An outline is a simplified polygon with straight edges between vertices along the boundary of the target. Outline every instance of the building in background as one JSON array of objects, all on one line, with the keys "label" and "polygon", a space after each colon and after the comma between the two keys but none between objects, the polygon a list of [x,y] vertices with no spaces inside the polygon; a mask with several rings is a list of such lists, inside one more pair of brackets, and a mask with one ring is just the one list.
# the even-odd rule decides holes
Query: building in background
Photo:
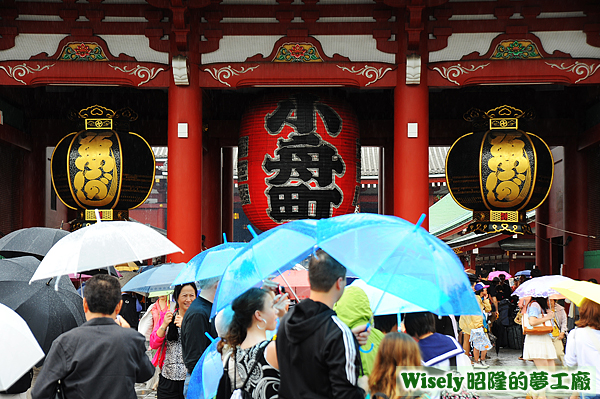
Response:
[{"label": "building in background", "polygon": [[[447,239],[452,240],[464,261],[498,265],[531,255],[543,273],[559,273],[578,278],[600,277],[600,207],[600,146],[600,53],[599,4],[583,0],[552,2],[541,0],[506,1],[416,0],[199,0],[182,3],[159,0],[93,0],[53,2],[18,1],[0,4],[0,160],[3,172],[0,181],[0,233],[4,234],[22,227],[43,225],[57,227],[75,218],[57,199],[47,183],[49,150],[74,129],[67,117],[71,111],[97,104],[113,109],[130,107],[140,116],[130,127],[153,147],[169,147],[167,199],[161,170],[148,203],[131,214],[147,223],[166,226],[168,236],[186,252],[173,261],[187,261],[201,249],[201,236],[205,234],[207,247],[221,243],[223,233],[234,236],[234,154],[245,109],[264,95],[301,91],[339,97],[354,108],[362,148],[379,148],[377,184],[367,174],[360,179],[361,211],[373,211],[374,183],[377,191],[377,211],[414,221],[437,206],[431,184],[443,183],[443,177],[430,173],[430,148],[447,147],[473,128],[462,117],[475,108],[486,110],[506,104],[535,113],[533,131],[553,149],[556,172],[552,192],[535,212],[535,255],[503,237],[494,252],[486,253],[484,242],[478,241],[479,254],[470,253],[476,243],[466,236],[454,238],[461,226],[450,223]],[[425,223],[433,230],[434,216]]]}]

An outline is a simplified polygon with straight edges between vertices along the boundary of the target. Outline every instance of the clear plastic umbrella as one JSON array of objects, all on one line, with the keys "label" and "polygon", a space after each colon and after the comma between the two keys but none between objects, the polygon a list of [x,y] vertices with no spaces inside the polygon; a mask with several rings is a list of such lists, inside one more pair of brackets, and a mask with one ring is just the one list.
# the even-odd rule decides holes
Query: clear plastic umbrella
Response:
[{"label": "clear plastic umbrella", "polygon": [[419,226],[424,217],[415,225],[397,217],[372,214],[350,214],[321,220],[317,224],[318,244],[322,249],[367,283],[373,286],[438,315],[479,315],[481,311],[462,265],[453,250],[446,244]]},{"label": "clear plastic umbrella", "polygon": [[426,311],[424,308],[420,307],[394,295],[387,293],[378,288],[372,286],[366,283],[362,279],[357,279],[352,282],[350,286],[355,286],[361,288],[366,294],[369,299],[370,304],[375,316],[392,314],[418,312]]},{"label": "clear plastic umbrella", "polygon": [[220,339],[212,341],[211,345],[207,348],[197,363],[191,375],[188,391],[188,398],[211,399],[215,397],[220,379],[224,371],[220,353],[216,350]]},{"label": "clear plastic umbrella", "polygon": [[2,321],[2,328],[0,328],[0,342],[4,342],[0,351],[1,356],[4,361],[0,362],[0,391],[4,391],[10,387],[35,365],[36,363],[44,357],[44,353],[29,328],[26,322],[18,314],[8,307],[0,303],[0,318]]},{"label": "clear plastic umbrella", "polygon": [[173,282],[172,284],[175,285],[198,281],[222,275],[225,269],[238,252],[246,246],[246,243],[232,242],[234,243],[224,243],[201,252],[190,260]]},{"label": "clear plastic umbrella", "polygon": [[284,272],[297,264],[311,253],[316,243],[316,230],[317,222],[313,220],[299,220],[286,223],[264,232],[250,241],[246,247],[242,249],[226,268],[216,293],[211,317],[230,303],[241,293],[259,283],[274,272]]},{"label": "clear plastic umbrella", "polygon": [[184,252],[168,239],[148,226],[139,223],[119,221],[111,221],[107,222],[99,222],[76,231],[66,236],[55,244],[46,255],[31,280],[32,281],[91,270],[120,264],[132,261],[139,261],[177,252]]},{"label": "clear plastic umbrella", "polygon": [[174,280],[181,271],[185,267],[185,263],[167,263],[147,270],[134,277],[122,287],[122,292],[137,292],[147,294],[152,294],[156,292],[165,293],[171,290],[171,286]]}]

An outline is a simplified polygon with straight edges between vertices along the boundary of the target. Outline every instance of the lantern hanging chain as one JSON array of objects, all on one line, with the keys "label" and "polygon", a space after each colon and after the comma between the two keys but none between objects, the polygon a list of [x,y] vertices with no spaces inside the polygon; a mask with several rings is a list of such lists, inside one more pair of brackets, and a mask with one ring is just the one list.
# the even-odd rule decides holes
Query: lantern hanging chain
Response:
[{"label": "lantern hanging chain", "polygon": [[566,230],[565,230],[555,227],[536,221],[536,223],[546,227],[570,234],[576,235],[588,238],[596,239],[597,238],[596,236],[578,233]]}]

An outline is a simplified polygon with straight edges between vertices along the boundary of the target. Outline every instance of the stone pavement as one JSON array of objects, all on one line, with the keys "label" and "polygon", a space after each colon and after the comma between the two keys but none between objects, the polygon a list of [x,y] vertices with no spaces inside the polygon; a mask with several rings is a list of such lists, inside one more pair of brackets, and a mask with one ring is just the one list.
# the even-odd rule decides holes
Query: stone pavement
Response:
[{"label": "stone pavement", "polygon": [[[506,369],[507,371],[513,368],[528,366],[533,367],[533,362],[527,362],[518,359],[521,354],[521,350],[517,350],[506,348],[501,348],[497,356],[494,349],[488,353],[488,358],[487,363],[492,367],[500,367]],[[136,384],[136,391],[138,399],[156,399],[156,391],[146,388],[146,383],[141,384]],[[506,398],[509,398],[507,394]]]}]

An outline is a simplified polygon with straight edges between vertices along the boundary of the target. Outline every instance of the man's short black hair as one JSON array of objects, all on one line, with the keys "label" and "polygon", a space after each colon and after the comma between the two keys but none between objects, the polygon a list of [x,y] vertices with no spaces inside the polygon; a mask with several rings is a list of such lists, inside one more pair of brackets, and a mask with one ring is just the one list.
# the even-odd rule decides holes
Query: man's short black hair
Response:
[{"label": "man's short black hair", "polygon": [[117,278],[106,274],[98,274],[88,280],[84,288],[84,297],[88,305],[90,312],[94,313],[98,313],[106,315],[111,315],[114,311],[121,299],[121,287]]},{"label": "man's short black hair", "polygon": [[419,337],[424,335],[428,333],[432,333],[436,332],[436,322],[434,313],[429,312],[416,312],[412,313],[408,313],[405,315],[404,322],[406,333],[413,337]]},{"label": "man's short black hair", "polygon": [[329,291],[340,277],[345,278],[346,276],[346,268],[324,251],[320,249],[310,258],[308,270],[310,286],[311,290],[319,292],[329,292]]},{"label": "man's short black hair", "polygon": [[374,327],[384,333],[388,333],[392,331],[394,327],[397,327],[398,323],[398,316],[395,314],[391,314],[387,315],[380,315],[374,316]]}]

